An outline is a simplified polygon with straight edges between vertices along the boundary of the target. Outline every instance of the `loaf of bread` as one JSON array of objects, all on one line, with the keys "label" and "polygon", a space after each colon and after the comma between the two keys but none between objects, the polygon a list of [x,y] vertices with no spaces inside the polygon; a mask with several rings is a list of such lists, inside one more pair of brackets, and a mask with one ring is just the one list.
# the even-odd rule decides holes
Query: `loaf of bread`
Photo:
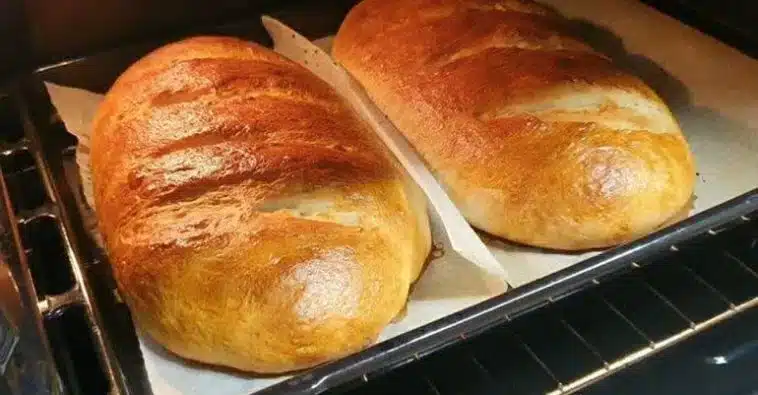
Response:
[{"label": "loaf of bread", "polygon": [[528,0],[365,0],[351,10],[334,40],[333,56],[359,81],[373,100],[420,153],[469,221],[486,232],[518,242],[551,249],[576,250],[606,247],[638,238],[679,217],[690,205],[694,181],[694,164],[689,148],[671,112],[654,91],[637,78],[619,70],[612,61],[571,35],[564,18],[550,9]]},{"label": "loaf of bread", "polygon": [[411,284],[418,277],[430,249],[430,232],[424,196],[374,134],[330,86],[300,66],[264,48],[232,38],[198,37],[165,46],[141,59],[120,76],[106,96],[94,120],[91,144],[95,210],[118,286],[139,327],[172,352],[188,359],[252,372],[277,373],[305,368],[352,353],[370,344],[405,306]]}]

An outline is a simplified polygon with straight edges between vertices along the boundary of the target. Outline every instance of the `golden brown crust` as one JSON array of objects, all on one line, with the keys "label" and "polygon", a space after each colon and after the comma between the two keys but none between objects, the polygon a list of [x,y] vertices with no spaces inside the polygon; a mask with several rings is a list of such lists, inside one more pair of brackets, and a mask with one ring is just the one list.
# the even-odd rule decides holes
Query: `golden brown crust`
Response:
[{"label": "golden brown crust", "polygon": [[162,47],[131,66],[110,89],[93,123],[91,162],[97,215],[118,284],[139,325],[170,351],[197,361],[263,373],[274,373],[306,368],[353,352],[371,343],[405,304],[411,283],[417,278],[431,245],[423,195],[398,166],[384,146],[327,84],[301,67],[260,46],[227,37],[197,37]]},{"label": "golden brown crust", "polygon": [[333,55],[363,85],[367,92],[423,156],[471,223],[486,231],[522,243],[548,248],[571,250],[605,247],[634,239],[657,228],[689,204],[694,184],[694,166],[688,146],[668,108],[649,87],[637,78],[618,70],[611,61],[568,33],[563,19],[552,11],[530,0],[365,0],[351,10],[334,40]]}]

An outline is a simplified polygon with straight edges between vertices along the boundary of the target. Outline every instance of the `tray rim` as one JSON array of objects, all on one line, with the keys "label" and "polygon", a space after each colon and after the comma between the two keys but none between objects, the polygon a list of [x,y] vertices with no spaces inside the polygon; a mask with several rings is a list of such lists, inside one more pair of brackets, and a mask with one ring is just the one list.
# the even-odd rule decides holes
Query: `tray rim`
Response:
[{"label": "tray rim", "polygon": [[758,212],[758,188],[752,190],[635,241],[605,251],[552,274],[499,295],[405,333],[378,343],[362,351],[310,370],[250,394],[255,395],[316,395],[358,379],[382,371],[389,371],[428,354],[453,345],[470,337],[504,323],[520,315],[536,309],[592,284],[593,280],[616,273],[639,260],[677,249],[676,245],[685,242],[716,228],[736,226],[736,221],[747,221],[748,216]]}]

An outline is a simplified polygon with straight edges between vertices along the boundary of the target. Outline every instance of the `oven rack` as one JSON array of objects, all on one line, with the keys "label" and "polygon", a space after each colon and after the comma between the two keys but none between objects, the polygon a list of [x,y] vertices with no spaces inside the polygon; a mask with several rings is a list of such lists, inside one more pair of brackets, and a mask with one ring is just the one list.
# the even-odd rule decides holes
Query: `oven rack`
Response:
[{"label": "oven rack", "polygon": [[9,94],[0,98],[0,170],[3,188],[9,199],[9,217],[18,234],[19,269],[32,280],[30,293],[37,298],[36,308],[43,334],[44,349],[53,356],[52,364],[59,377],[43,393],[129,395],[150,393],[132,323],[125,305],[120,302],[107,264],[97,258],[97,252],[84,235],[79,213],[74,210],[74,195],[65,183],[66,163],[74,163],[73,140],[58,120],[51,116],[50,105],[30,104],[26,97],[38,97],[31,85],[17,83],[9,88]]},{"label": "oven rack", "polygon": [[[547,305],[433,355],[379,377],[366,377],[330,394],[357,395],[388,394],[411,388],[413,393],[435,395],[507,393],[513,395],[539,394],[560,395],[574,393],[633,364],[673,346],[747,311],[758,311],[758,223],[756,214],[741,217],[734,229],[720,232],[711,231],[662,257],[648,262],[633,263],[628,269],[605,280],[595,281],[588,288],[563,298],[551,300]],[[713,359],[712,364],[723,362]]]}]

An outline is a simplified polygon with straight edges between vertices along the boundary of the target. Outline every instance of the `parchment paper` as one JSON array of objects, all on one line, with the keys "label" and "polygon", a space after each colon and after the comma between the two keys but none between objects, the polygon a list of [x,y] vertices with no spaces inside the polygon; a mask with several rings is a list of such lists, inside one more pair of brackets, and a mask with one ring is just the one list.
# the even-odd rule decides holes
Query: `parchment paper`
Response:
[{"label": "parchment paper", "polygon": [[328,83],[343,97],[350,103],[354,110],[374,131],[395,156],[408,174],[424,193],[430,208],[438,218],[440,228],[444,229],[446,253],[459,255],[493,276],[507,279],[507,273],[467,221],[430,170],[426,167],[421,157],[405,138],[371,100],[359,84],[343,68],[333,61],[330,55],[331,37],[313,42],[279,21],[268,16],[262,16],[262,22],[273,41],[275,51],[287,57],[308,69]]},{"label": "parchment paper", "polygon": [[[465,259],[450,246],[450,230],[446,228],[442,216],[461,215],[451,204],[450,209],[439,211],[430,210],[434,249],[427,268],[414,286],[404,314],[383,331],[379,341],[390,338],[505,292],[509,285],[504,269],[485,247],[480,247],[492,262],[473,262]],[[268,386],[285,378],[255,378],[241,374],[236,374],[188,363],[168,353],[143,333],[138,335],[149,379],[156,394],[207,394],[230,395],[245,394]],[[81,182],[84,205],[81,209],[94,239],[100,244],[100,238],[94,217],[89,159],[89,142],[90,124],[103,96],[80,89],[45,83],[51,100],[68,131],[78,138],[76,161]],[[481,243],[474,232],[468,227],[472,239]],[[327,45],[330,40],[319,40],[320,44]],[[468,251],[458,250],[465,256]],[[460,234],[462,229],[453,229]]]},{"label": "parchment paper", "polygon": [[[698,168],[698,179],[693,213],[702,211],[758,186],[758,62],[733,49],[633,0],[543,0],[571,19],[579,35],[623,66],[642,78],[664,98],[678,119],[695,155]],[[444,246],[440,245],[442,255],[433,260],[412,293],[406,316],[383,332],[382,339],[386,339],[500,293],[482,272],[444,252]],[[141,335],[140,342],[150,381],[156,394],[198,394],[241,395],[269,386],[284,378],[261,379],[198,367],[171,356]],[[514,245],[483,235],[484,240],[507,271],[509,284],[519,286],[552,273],[597,253],[561,254]],[[89,92],[47,84],[50,96],[68,130],[81,138],[77,158],[87,192],[87,138],[89,123],[100,96]],[[432,217],[435,239],[439,244],[439,220]],[[328,39],[320,43],[328,45]]]}]

